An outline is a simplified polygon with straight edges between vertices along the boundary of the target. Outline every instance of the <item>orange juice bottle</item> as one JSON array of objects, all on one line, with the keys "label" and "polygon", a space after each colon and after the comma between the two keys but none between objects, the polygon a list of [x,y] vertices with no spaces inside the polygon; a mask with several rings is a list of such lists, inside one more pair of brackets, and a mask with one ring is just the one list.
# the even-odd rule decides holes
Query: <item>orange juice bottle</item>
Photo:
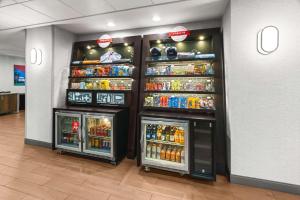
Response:
[{"label": "orange juice bottle", "polygon": [[170,159],[171,161],[176,162],[176,148],[175,148],[171,151],[171,155]]},{"label": "orange juice bottle", "polygon": [[181,163],[181,151],[179,148],[176,153],[176,161],[177,163]]},{"label": "orange juice bottle", "polygon": [[166,152],[166,160],[170,160],[171,156],[171,148],[169,146]]},{"label": "orange juice bottle", "polygon": [[181,129],[180,132],[180,144],[184,145],[184,141],[185,143],[184,138],[184,130]]},{"label": "orange juice bottle", "polygon": [[179,135],[180,131],[178,128],[175,132],[175,137],[174,135],[175,143],[180,143],[180,136]]},{"label": "orange juice bottle", "polygon": [[161,160],[165,160],[166,158],[166,152],[165,147],[162,147],[161,151],[160,152],[160,158]]}]

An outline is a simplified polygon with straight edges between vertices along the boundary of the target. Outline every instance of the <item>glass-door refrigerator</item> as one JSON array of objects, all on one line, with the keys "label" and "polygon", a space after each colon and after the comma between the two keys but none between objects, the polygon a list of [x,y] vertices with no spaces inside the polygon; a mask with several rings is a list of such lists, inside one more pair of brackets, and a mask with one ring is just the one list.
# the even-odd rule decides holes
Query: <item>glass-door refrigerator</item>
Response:
[{"label": "glass-door refrigerator", "polygon": [[141,129],[142,135],[141,139],[142,155],[142,164],[146,170],[149,170],[149,167],[163,169],[171,171],[178,172],[182,174],[189,174],[189,122],[186,120],[178,120],[159,118],[142,117],[141,124]]},{"label": "glass-door refrigerator", "polygon": [[83,152],[86,153],[91,154],[98,155],[112,159],[114,158],[114,142],[113,144],[114,138],[113,140],[114,134],[113,127],[114,115],[108,114],[84,114],[83,117]]},{"label": "glass-door refrigerator", "polygon": [[126,150],[128,130],[128,123],[124,119],[128,118],[128,109],[99,109],[87,108],[70,107],[66,108],[62,108],[58,109],[54,108],[55,119],[54,134],[53,138],[55,146],[52,149],[56,149],[60,152],[66,152],[78,154],[109,160],[112,164],[116,164],[123,159],[126,154]]},{"label": "glass-door refrigerator", "polygon": [[82,148],[81,143],[81,116],[80,114],[68,113],[55,113],[55,122],[56,126],[55,131],[56,138],[55,143],[56,147],[58,148],[75,151],[77,152],[81,152]]}]

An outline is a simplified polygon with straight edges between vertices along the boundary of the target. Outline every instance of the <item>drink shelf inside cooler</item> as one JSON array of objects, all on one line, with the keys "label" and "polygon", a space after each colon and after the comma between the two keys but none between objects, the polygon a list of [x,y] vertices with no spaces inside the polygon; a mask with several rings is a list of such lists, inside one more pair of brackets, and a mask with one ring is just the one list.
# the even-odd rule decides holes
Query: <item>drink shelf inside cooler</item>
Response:
[{"label": "drink shelf inside cooler", "polygon": [[180,167],[185,166],[185,163],[181,163],[173,161],[167,160],[165,160],[154,158],[145,157],[145,161],[146,160],[154,162],[157,162],[161,165],[163,166],[166,165],[170,166],[171,165]]},{"label": "drink shelf inside cooler", "polygon": [[110,140],[111,138],[112,137],[106,136],[101,136],[93,135],[89,135],[89,137],[96,138],[98,138]]},{"label": "drink shelf inside cooler", "polygon": [[78,143],[62,143],[58,145],[69,147],[76,148],[78,148]]},{"label": "drink shelf inside cooler", "polygon": [[87,149],[91,151],[96,151],[104,153],[110,154],[111,150],[111,149],[98,148],[90,147]]},{"label": "drink shelf inside cooler", "polygon": [[152,142],[162,144],[169,145],[178,146],[182,146],[183,148],[184,144],[182,144],[174,142],[165,141],[157,140],[145,140],[148,142]]}]

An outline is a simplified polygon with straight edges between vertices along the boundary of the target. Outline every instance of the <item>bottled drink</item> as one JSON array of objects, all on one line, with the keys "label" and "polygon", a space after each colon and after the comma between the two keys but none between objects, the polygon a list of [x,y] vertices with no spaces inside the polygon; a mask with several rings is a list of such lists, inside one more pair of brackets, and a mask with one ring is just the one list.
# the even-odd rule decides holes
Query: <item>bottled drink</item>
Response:
[{"label": "bottled drink", "polygon": [[161,140],[162,130],[161,124],[160,126],[159,124],[157,127],[157,136],[156,134],[157,140]]},{"label": "bottled drink", "polygon": [[167,126],[166,129],[166,139],[164,140],[169,141],[170,141],[170,126]]},{"label": "bottled drink", "polygon": [[174,162],[176,161],[176,148],[173,148],[173,150],[171,152],[170,160]]},{"label": "bottled drink", "polygon": [[156,147],[156,159],[160,159],[161,148],[161,144],[158,144]]},{"label": "bottled drink", "polygon": [[176,153],[176,161],[177,163],[181,163],[181,151],[179,148]]},{"label": "bottled drink", "polygon": [[155,143],[152,144],[151,154],[151,158],[157,159],[156,158],[157,148]]},{"label": "bottled drink", "polygon": [[163,125],[162,130],[161,141],[166,141],[166,127],[164,126]]},{"label": "bottled drink", "polygon": [[171,158],[171,149],[169,146],[166,152],[166,160],[170,160]]},{"label": "bottled drink", "polygon": [[183,146],[184,142],[184,130],[181,129],[180,132],[180,144],[182,144]]},{"label": "bottled drink", "polygon": [[151,156],[151,145],[152,144],[148,143],[146,149],[146,157],[150,158]]},{"label": "bottled drink", "polygon": [[160,158],[161,160],[165,160],[166,158],[166,151],[165,146],[163,146],[160,152]]},{"label": "bottled drink", "polygon": [[174,136],[175,132],[175,128],[177,127],[171,127],[170,138],[170,142],[174,142],[175,140],[175,134]]},{"label": "bottled drink", "polygon": [[181,153],[181,163],[185,163],[185,161],[184,150],[182,150]]},{"label": "bottled drink", "polygon": [[158,125],[152,125],[151,138],[151,139],[156,140],[156,137],[157,130],[156,126]]},{"label": "bottled drink", "polygon": [[174,138],[176,143],[180,143],[180,135],[179,137],[180,133],[179,135],[180,131],[178,128],[175,132],[175,134]]},{"label": "bottled drink", "polygon": [[151,128],[150,130],[151,126],[152,125],[146,125],[146,140],[150,140],[151,138]]}]

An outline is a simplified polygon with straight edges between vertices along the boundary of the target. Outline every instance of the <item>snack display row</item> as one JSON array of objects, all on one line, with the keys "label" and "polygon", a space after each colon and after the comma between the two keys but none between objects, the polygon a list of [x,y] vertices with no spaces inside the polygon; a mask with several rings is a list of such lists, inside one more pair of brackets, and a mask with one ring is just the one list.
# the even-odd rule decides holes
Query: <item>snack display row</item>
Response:
[{"label": "snack display row", "polygon": [[88,66],[85,68],[72,67],[71,76],[74,77],[84,77],[103,76],[131,76],[134,68],[134,66],[124,65],[107,65],[103,66],[98,65],[94,66]]},{"label": "snack display row", "polygon": [[199,91],[203,92],[205,91],[210,92],[214,92],[214,80],[210,78],[201,78],[197,77],[183,78],[171,78],[167,77],[169,78],[148,78],[148,82],[146,84],[146,88],[144,88],[148,91]]},{"label": "snack display row", "polygon": [[183,62],[183,63],[162,64],[158,64],[152,65],[147,67],[146,75],[214,75],[214,68],[212,63],[187,63]]},{"label": "snack display row", "polygon": [[90,79],[84,79],[84,81],[78,80],[73,80],[71,83],[71,89],[79,89],[98,90],[131,90],[133,79],[126,78],[128,79],[123,78],[125,79],[94,79],[96,80]]},{"label": "snack display row", "polygon": [[211,96],[205,96],[189,94],[178,94],[174,95],[166,94],[157,94],[153,93],[155,94],[149,94],[149,95],[145,97],[144,106],[149,107],[158,107],[173,108],[194,109],[215,109],[215,105],[214,98]]}]

